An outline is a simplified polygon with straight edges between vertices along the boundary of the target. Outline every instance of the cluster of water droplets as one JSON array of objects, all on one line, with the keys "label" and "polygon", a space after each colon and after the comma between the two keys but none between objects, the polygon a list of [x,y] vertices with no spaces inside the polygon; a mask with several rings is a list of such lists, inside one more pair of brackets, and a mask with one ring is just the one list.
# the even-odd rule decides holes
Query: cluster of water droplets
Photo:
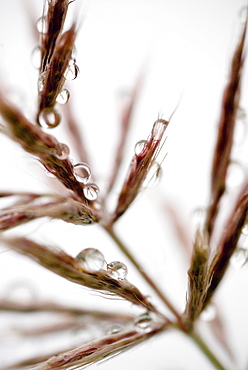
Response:
[{"label": "cluster of water droplets", "polygon": [[99,194],[99,190],[98,186],[94,183],[90,183],[88,182],[91,176],[91,170],[89,166],[85,163],[84,162],[80,162],[74,165],[74,175],[77,181],[82,183],[85,185],[83,189],[84,194],[85,198],[91,201],[92,201],[96,200]]},{"label": "cluster of water droplets", "polygon": [[109,263],[107,266],[107,271],[110,276],[115,279],[119,279],[121,280],[126,279],[127,274],[128,272],[127,267],[123,262],[117,261],[116,261]]}]

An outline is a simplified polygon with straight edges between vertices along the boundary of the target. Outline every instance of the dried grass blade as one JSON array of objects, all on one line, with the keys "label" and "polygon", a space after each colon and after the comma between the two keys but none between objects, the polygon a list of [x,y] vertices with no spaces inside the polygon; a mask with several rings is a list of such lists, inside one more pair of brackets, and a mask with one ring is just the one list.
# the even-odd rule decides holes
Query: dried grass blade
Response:
[{"label": "dried grass blade", "polygon": [[44,363],[36,366],[33,370],[54,370],[71,369],[83,368],[90,365],[106,359],[111,356],[113,356],[133,347],[134,346],[146,340],[156,334],[159,330],[157,329],[147,334],[143,334],[139,333],[135,330],[131,330],[123,332],[114,335],[106,336],[100,339],[93,341],[73,350],[66,352],[60,354],[50,359]]},{"label": "dried grass blade", "polygon": [[233,143],[233,138],[236,116],[237,109],[239,105],[242,71],[245,57],[244,54],[244,46],[246,35],[247,23],[246,23],[242,34],[233,57],[232,62],[229,80],[224,92],[222,103],[222,109],[219,123],[218,134],[212,165],[211,186],[211,204],[208,210],[206,222],[206,229],[211,237],[213,230],[216,217],[217,217],[220,200],[225,191],[227,170],[230,162],[230,155]]},{"label": "dried grass blade", "polygon": [[65,82],[65,78],[64,76],[70,62],[75,40],[76,34],[75,27],[75,23],[69,30],[61,35],[58,39],[50,61],[45,70],[40,76],[41,82],[41,88],[39,94],[39,110],[38,114],[45,108],[49,108],[54,106],[56,102],[57,97],[61,91],[63,86]]},{"label": "dried grass blade", "polygon": [[0,93],[0,112],[5,122],[2,131],[12,139],[21,145],[24,150],[36,156],[47,170],[53,175],[68,189],[72,190],[76,197],[87,204],[88,202],[84,195],[82,186],[76,179],[74,175],[73,166],[69,158],[65,159],[60,159],[61,152],[61,148],[63,144],[59,143],[55,137],[42,131],[40,127],[36,126],[29,122],[26,118],[18,109],[5,99],[3,93]]},{"label": "dried grass blade", "polygon": [[30,258],[49,270],[61,276],[70,281],[94,290],[108,294],[113,296],[116,295],[137,305],[142,306],[151,311],[156,312],[156,309],[142,293],[133,285],[126,280],[114,279],[104,269],[94,272],[90,272],[82,269],[77,260],[64,252],[44,245],[39,244],[25,238],[1,238],[1,243]]},{"label": "dried grass blade", "polygon": [[110,193],[114,185],[119,172],[123,157],[125,145],[127,140],[128,133],[130,128],[133,114],[141,89],[143,81],[143,76],[141,76],[136,83],[134,87],[130,98],[128,102],[124,107],[121,113],[121,132],[119,136],[119,142],[116,151],[115,157],[115,161],[109,182],[108,186],[107,193]]},{"label": "dried grass blade", "polygon": [[205,307],[211,299],[213,294],[219,285],[228,267],[229,263],[231,257],[235,251],[242,229],[247,222],[248,212],[248,179],[247,179],[237,199],[235,206],[228,219],[224,228],[223,234],[210,266],[208,275],[208,279],[210,283],[204,303]]},{"label": "dried grass blade", "polygon": [[118,199],[117,205],[110,223],[113,224],[128,208],[134,200],[138,194],[151,168],[154,163],[161,148],[162,141],[164,133],[169,123],[168,121],[162,119],[158,119],[154,124],[150,136],[147,140],[142,151],[139,153],[134,155],[131,161],[128,174],[124,183]]},{"label": "dried grass blade", "polygon": [[91,208],[87,206],[70,198],[53,197],[56,198],[52,201],[47,201],[47,203],[39,204],[22,204],[10,207],[0,212],[0,230],[4,231],[35,219],[45,217],[49,217],[55,219],[59,219],[77,225],[83,225],[90,224],[97,221],[97,219],[93,212]]},{"label": "dried grass blade", "polygon": [[48,0],[48,6],[47,15],[43,14],[44,20],[45,18],[46,29],[43,30],[42,37],[41,48],[42,56],[41,69],[41,73],[45,71],[47,66],[50,62],[55,46],[58,37],[62,31],[68,8],[69,2],[68,0]]}]

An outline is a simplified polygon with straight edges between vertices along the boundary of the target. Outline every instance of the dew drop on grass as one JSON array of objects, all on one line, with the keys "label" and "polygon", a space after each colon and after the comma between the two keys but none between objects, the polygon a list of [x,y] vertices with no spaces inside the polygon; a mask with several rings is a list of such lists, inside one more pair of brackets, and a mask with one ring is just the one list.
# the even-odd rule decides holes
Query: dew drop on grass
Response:
[{"label": "dew drop on grass", "polygon": [[76,65],[75,61],[72,60],[72,62],[70,62],[64,74],[64,76],[66,80],[71,80],[69,81],[76,79],[78,75],[79,71],[79,67]]},{"label": "dew drop on grass", "polygon": [[66,144],[62,143],[59,145],[59,149],[58,152],[56,156],[58,159],[63,160],[68,159],[70,153],[70,149],[69,148]]},{"label": "dew drop on grass", "polygon": [[99,192],[99,189],[97,185],[93,183],[90,183],[85,186],[83,190],[85,198],[91,201],[96,200],[98,196]]},{"label": "dew drop on grass", "polygon": [[215,319],[216,315],[216,308],[214,304],[210,303],[204,310],[201,314],[200,316],[201,320],[208,322],[213,321]]},{"label": "dew drop on grass", "polygon": [[58,95],[56,99],[56,102],[60,104],[65,104],[69,101],[70,95],[69,91],[65,88],[64,87]]},{"label": "dew drop on grass", "polygon": [[147,313],[143,313],[145,314],[142,314],[135,320],[134,324],[135,328],[138,332],[147,333],[151,331],[152,329],[152,320],[151,316]]},{"label": "dew drop on grass", "polygon": [[154,162],[149,170],[147,175],[143,183],[143,188],[152,188],[156,186],[161,178],[162,174],[162,169],[159,163],[155,162]]},{"label": "dew drop on grass", "polygon": [[44,128],[52,128],[57,127],[60,122],[60,118],[61,120],[59,113],[52,107],[46,107],[48,108],[44,108],[39,114],[38,121],[41,127]]},{"label": "dew drop on grass", "polygon": [[237,270],[238,270],[247,265],[248,257],[248,252],[247,248],[239,247],[238,247],[232,256],[230,261],[232,266]]},{"label": "dew drop on grass", "polygon": [[38,92],[42,92],[44,88],[44,85],[46,76],[46,72],[42,72],[44,73],[41,73],[38,79]]},{"label": "dew drop on grass", "polygon": [[140,155],[144,149],[147,143],[147,141],[145,140],[141,140],[137,142],[134,148],[134,151],[136,155]]},{"label": "dew drop on grass", "polygon": [[247,134],[247,118],[245,110],[242,108],[240,107],[237,109],[236,122],[234,134],[234,141],[236,145],[240,146],[243,144],[244,144]]},{"label": "dew drop on grass", "polygon": [[38,46],[36,46],[33,50],[31,56],[31,62],[34,68],[39,69],[41,64],[41,48]]},{"label": "dew drop on grass", "polygon": [[240,10],[239,12],[239,16],[240,22],[241,24],[245,24],[247,19],[247,6],[243,6]]},{"label": "dew drop on grass", "polygon": [[238,162],[233,160],[234,161],[231,161],[228,167],[227,174],[226,183],[227,187],[232,188],[233,188],[237,187],[241,185],[245,178],[245,174],[243,166]]},{"label": "dew drop on grass", "polygon": [[242,234],[245,236],[248,236],[248,223],[247,223],[243,226],[242,230]]},{"label": "dew drop on grass", "polygon": [[120,333],[122,330],[123,332],[123,327],[120,325],[113,325],[108,328],[107,329],[105,334],[108,335]]},{"label": "dew drop on grass", "polygon": [[91,176],[91,170],[89,166],[85,163],[84,162],[80,162],[74,165],[74,175],[77,181],[81,182],[85,184],[87,183]]},{"label": "dew drop on grass", "polygon": [[47,20],[46,16],[43,16],[39,18],[36,23],[36,27],[39,33],[46,33],[46,30]]},{"label": "dew drop on grass", "polygon": [[76,258],[79,262],[79,267],[80,267],[84,270],[91,272],[95,272],[100,270],[104,268],[105,266],[105,259],[103,255],[99,250],[92,248],[88,248],[83,250],[76,256]]},{"label": "dew drop on grass", "polygon": [[109,263],[107,266],[107,271],[110,276],[115,279],[125,279],[127,275],[128,272],[127,267],[123,262],[117,261],[116,261]]},{"label": "dew drop on grass", "polygon": [[154,140],[160,140],[168,124],[168,121],[161,119],[157,119],[159,120],[156,120],[153,126],[152,133],[152,137],[153,135]]},{"label": "dew drop on grass", "polygon": [[54,179],[56,179],[55,173],[54,175],[52,171],[51,173],[47,168],[46,170],[46,174],[49,178]]}]

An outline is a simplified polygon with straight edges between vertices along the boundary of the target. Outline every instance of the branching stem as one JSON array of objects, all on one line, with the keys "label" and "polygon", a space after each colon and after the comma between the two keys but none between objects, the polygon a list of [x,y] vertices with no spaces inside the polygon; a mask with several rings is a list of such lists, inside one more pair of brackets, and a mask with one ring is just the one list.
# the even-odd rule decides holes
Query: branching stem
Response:
[{"label": "branching stem", "polygon": [[165,304],[168,309],[175,315],[180,326],[183,326],[181,316],[178,312],[174,306],[164,294],[158,287],[148,274],[146,273],[140,264],[134,256],[117,235],[114,230],[112,226],[104,226],[104,228],[112,239],[113,239],[120,249],[136,268],[144,279],[154,291],[158,296]]}]

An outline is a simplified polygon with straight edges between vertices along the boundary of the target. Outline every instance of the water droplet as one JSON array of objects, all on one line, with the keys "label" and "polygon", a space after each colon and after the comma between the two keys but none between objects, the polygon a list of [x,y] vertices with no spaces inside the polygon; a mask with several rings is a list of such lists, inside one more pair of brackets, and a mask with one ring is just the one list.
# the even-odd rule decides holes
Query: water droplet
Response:
[{"label": "water droplet", "polygon": [[145,140],[141,140],[137,142],[135,146],[134,151],[136,155],[140,155],[144,149],[147,143],[147,141]]},{"label": "water droplet", "polygon": [[46,170],[46,175],[52,179],[56,179],[56,178],[55,174],[47,169]]},{"label": "water droplet", "polygon": [[240,107],[237,109],[236,122],[234,134],[234,141],[236,145],[240,146],[245,142],[247,131],[247,118],[245,110],[242,108]]},{"label": "water droplet", "polygon": [[239,12],[240,23],[243,24],[245,24],[247,19],[247,6],[245,6],[241,8]]},{"label": "water droplet", "polygon": [[52,107],[46,107],[48,108],[44,108],[39,114],[38,121],[41,127],[46,128],[53,128],[57,126],[60,122],[60,116],[58,112]]},{"label": "water droplet", "polygon": [[96,200],[98,196],[99,192],[99,189],[97,185],[93,183],[90,183],[85,186],[83,190],[85,198],[91,201]]},{"label": "water droplet", "polygon": [[34,68],[39,69],[41,64],[41,48],[38,46],[34,48],[31,55],[31,62]]},{"label": "water droplet", "polygon": [[36,23],[36,27],[39,33],[46,33],[47,20],[46,16],[43,16],[39,18]]},{"label": "water droplet", "polygon": [[80,162],[74,165],[74,175],[77,181],[81,182],[85,184],[87,183],[91,176],[91,170],[89,166],[85,163],[84,162]]},{"label": "water droplet", "polygon": [[109,275],[115,279],[125,279],[127,275],[128,272],[127,267],[125,264],[119,261],[115,261],[110,263],[107,265],[107,271]]},{"label": "water droplet", "polygon": [[106,335],[116,334],[121,332],[122,330],[123,332],[123,327],[120,325],[113,325],[109,327],[106,331]]},{"label": "water droplet", "polygon": [[142,186],[145,188],[151,188],[156,186],[161,178],[162,174],[162,169],[158,162],[154,162],[150,168],[146,177],[144,181]]},{"label": "water droplet", "polygon": [[147,333],[151,331],[152,329],[152,319],[149,314],[150,313],[146,313],[142,314],[135,320],[134,325],[136,330],[143,333]]},{"label": "water droplet", "polygon": [[71,57],[71,61],[72,59],[74,63],[73,63],[74,65],[77,55],[77,49],[75,45],[74,46],[72,50]]},{"label": "water droplet", "polygon": [[70,153],[70,151],[69,147],[65,144],[61,143],[60,145],[59,143],[59,148],[58,152],[56,156],[58,159],[63,160],[67,159]]},{"label": "water droplet", "polygon": [[95,272],[100,270],[104,268],[106,264],[105,259],[103,255],[99,250],[92,248],[88,248],[83,250],[76,256],[76,258],[79,262],[79,267],[90,272]]},{"label": "water droplet", "polygon": [[60,104],[65,104],[69,101],[70,95],[69,91],[65,88],[64,87],[58,95],[56,99],[56,102]]},{"label": "water droplet", "polygon": [[192,211],[191,216],[191,221],[193,225],[196,230],[204,228],[203,227],[205,222],[206,214],[207,212],[205,208],[196,208],[196,209]]},{"label": "water droplet", "polygon": [[236,269],[238,270],[245,266],[248,260],[248,250],[245,248],[238,247],[232,256],[230,261],[232,266]]},{"label": "water droplet", "polygon": [[73,80],[77,78],[79,72],[79,68],[76,64],[74,60],[72,61],[74,62],[70,62],[67,69],[66,70],[64,76],[66,79],[67,80]]},{"label": "water droplet", "polygon": [[245,174],[243,166],[238,162],[233,160],[234,161],[231,161],[228,168],[226,181],[227,187],[232,188],[240,186],[244,180],[245,176]]},{"label": "water droplet", "polygon": [[210,303],[204,310],[201,314],[200,317],[203,321],[208,321],[206,322],[213,321],[215,319],[216,315],[216,309],[215,305]]},{"label": "water droplet", "polygon": [[44,73],[41,73],[38,79],[38,92],[39,92],[43,91],[44,87],[45,80],[46,76],[46,72],[42,72]]},{"label": "water droplet", "polygon": [[168,124],[168,121],[161,119],[157,119],[159,120],[156,120],[153,126],[152,133],[152,137],[153,135],[154,140],[160,140]]},{"label": "water droplet", "polygon": [[242,234],[246,236],[248,236],[248,223],[247,223],[243,226],[242,230]]}]

